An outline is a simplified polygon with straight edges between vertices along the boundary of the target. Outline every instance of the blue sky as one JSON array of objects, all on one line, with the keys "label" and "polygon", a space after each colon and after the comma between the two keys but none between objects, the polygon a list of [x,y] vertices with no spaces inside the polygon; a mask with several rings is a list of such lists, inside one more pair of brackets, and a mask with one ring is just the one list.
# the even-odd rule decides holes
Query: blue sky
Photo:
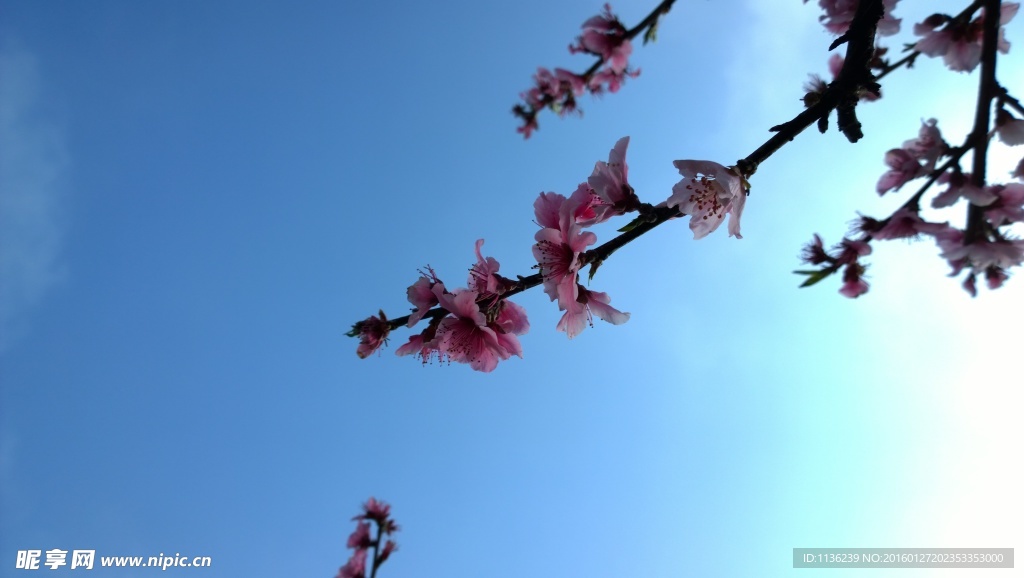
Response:
[{"label": "blue sky", "polygon": [[[879,244],[870,259],[871,291],[856,302],[840,297],[836,280],[798,291],[797,254],[816,231],[834,243],[859,211],[884,218],[910,194],[875,195],[884,152],[915,136],[922,120],[936,116],[947,140],[958,145],[970,127],[977,74],[955,74],[927,58],[885,83],[883,99],[860,110],[867,137],[854,146],[836,133],[807,132],[763,165],[753,179],[740,242],[719,232],[696,243],[682,221],[664,226],[615,254],[590,284],[633,317],[618,328],[598,321],[572,342],[553,329],[561,314],[539,289],[516,298],[531,316],[524,358],[504,362],[491,374],[393,356],[404,331],[379,355],[360,361],[346,329],[381,308],[396,317],[406,312],[405,289],[428,263],[451,285],[462,285],[478,237],[508,276],[530,273],[534,199],[541,190],[570,194],[621,136],[630,135],[630,179],[643,201],[661,202],[678,179],[673,159],[709,159],[729,165],[764,142],[768,128],[797,114],[807,73],[826,74],[827,44],[815,4],[679,0],[659,29],[658,42],[633,52],[642,73],[618,94],[582,100],[583,120],[541,116],[541,131],[524,143],[509,111],[538,65],[583,70],[592,61],[564,49],[601,5],[592,2],[406,3],[397,8],[342,2],[91,3],[0,0],[0,178],[3,289],[0,293],[0,567],[11,574],[18,549],[97,549],[97,555],[151,556],[175,553],[211,556],[214,568],[169,574],[332,576],[349,555],[343,546],[361,502],[371,495],[392,503],[400,547],[380,576],[789,576],[793,547],[1021,547],[1023,398],[1014,378],[1024,293],[1020,278],[971,300],[929,242]],[[933,10],[959,11],[957,2],[905,2],[898,7],[904,30],[890,45],[912,40],[910,27]],[[1024,78],[1020,19],[1006,29],[1014,50],[998,64],[1003,81]],[[1000,180],[1020,159],[1020,150],[995,149],[989,175]],[[614,6],[627,25],[639,21],[654,2]],[[96,569],[97,575],[131,575],[129,570]]]}]

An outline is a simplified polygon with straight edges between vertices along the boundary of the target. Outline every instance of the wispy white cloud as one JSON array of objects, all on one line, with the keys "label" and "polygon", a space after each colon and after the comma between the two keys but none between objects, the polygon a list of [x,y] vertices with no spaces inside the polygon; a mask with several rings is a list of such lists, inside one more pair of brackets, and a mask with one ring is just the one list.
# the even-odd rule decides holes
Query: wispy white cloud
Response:
[{"label": "wispy white cloud", "polygon": [[730,117],[738,119],[740,127],[763,134],[765,122],[776,124],[788,119],[778,117],[780,111],[799,112],[802,106],[799,100],[803,95],[802,86],[810,72],[828,72],[825,65],[828,55],[823,50],[832,39],[817,23],[818,7],[794,2],[766,2],[759,0],[748,0],[742,10],[742,19],[737,19],[737,30],[733,31],[737,40],[727,69],[730,80]]},{"label": "wispy white cloud", "polygon": [[40,115],[39,100],[41,86],[36,58],[16,43],[6,43],[0,50],[0,177],[0,351],[4,351],[27,327],[27,315],[53,285],[65,276],[65,267],[61,260],[62,227],[61,209],[69,159],[62,127]]}]

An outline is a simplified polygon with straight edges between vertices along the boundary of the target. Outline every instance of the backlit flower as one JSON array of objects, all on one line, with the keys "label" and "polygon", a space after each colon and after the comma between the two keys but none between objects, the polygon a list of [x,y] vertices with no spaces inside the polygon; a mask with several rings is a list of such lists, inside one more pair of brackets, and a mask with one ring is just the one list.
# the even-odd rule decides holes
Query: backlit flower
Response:
[{"label": "backlit flower", "polygon": [[[914,34],[924,37],[913,46],[918,51],[932,57],[942,56],[947,66],[952,70],[962,72],[970,72],[980,63],[982,53],[984,8],[977,17],[970,22],[962,23],[944,14],[934,14],[914,26]],[[1019,3],[1002,3],[1000,7],[1000,26],[997,44],[997,49],[1004,54],[1009,51],[1009,43],[1005,40],[1003,26],[1013,18],[1019,7]]]},{"label": "backlit flower", "polygon": [[387,337],[390,331],[390,326],[382,309],[377,316],[371,316],[365,320],[358,323],[353,329],[358,332],[360,343],[357,349],[357,355],[361,358],[365,358],[373,353],[382,345],[387,342]]},{"label": "backlit flower", "polygon": [[[518,306],[506,301],[498,301],[495,321],[489,321],[477,303],[478,292],[462,289],[449,293],[439,291],[439,286],[434,287],[441,306],[452,314],[441,321],[436,332],[435,343],[440,354],[454,361],[469,364],[474,370],[489,372],[495,369],[499,361],[507,359],[512,355],[522,356],[522,350],[516,335],[507,329],[524,331],[529,328],[525,321],[525,313]],[[511,308],[504,318],[501,314],[507,306]]]},{"label": "backlit flower", "polygon": [[622,312],[610,306],[610,298],[606,293],[591,291],[582,286],[577,284],[577,293],[576,300],[568,305],[565,313],[557,324],[556,329],[565,332],[570,339],[579,334],[588,325],[593,326],[592,316],[596,316],[607,322],[617,325],[627,322],[631,314]]},{"label": "backlit flower", "polygon": [[604,59],[611,70],[622,73],[626,69],[632,49],[631,43],[626,38],[626,28],[611,11],[610,4],[605,4],[602,13],[587,20],[582,26],[583,34],[577,38],[577,43],[569,47],[570,53],[584,52],[596,55]]},{"label": "backlit flower", "polygon": [[730,236],[741,238],[740,229],[740,221],[746,198],[746,183],[735,167],[726,167],[711,161],[678,160],[673,163],[684,178],[673,187],[673,191],[667,202],[668,207],[676,207],[682,213],[691,215],[690,228],[694,233],[694,239],[701,239],[717,229],[724,220],[726,214],[730,215],[728,228]]},{"label": "backlit flower", "polygon": [[629,136],[620,139],[610,152],[608,162],[598,161],[592,174],[588,179],[588,183],[598,197],[604,201],[608,208],[602,215],[602,221],[614,215],[620,215],[637,210],[640,206],[640,202],[628,180],[628,166],[626,162],[626,150],[629,143]]}]

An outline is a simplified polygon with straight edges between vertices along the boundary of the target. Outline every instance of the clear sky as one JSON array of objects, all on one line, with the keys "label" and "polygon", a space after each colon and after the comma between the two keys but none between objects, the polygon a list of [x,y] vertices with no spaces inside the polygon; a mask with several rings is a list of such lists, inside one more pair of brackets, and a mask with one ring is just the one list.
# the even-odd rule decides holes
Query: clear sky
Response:
[{"label": "clear sky", "polygon": [[[949,143],[960,144],[970,127],[978,74],[955,74],[929,58],[891,76],[881,101],[860,107],[867,137],[853,146],[837,133],[806,132],[761,167],[753,178],[740,241],[719,232],[695,242],[683,221],[668,224],[615,254],[590,284],[633,318],[619,327],[598,321],[572,342],[554,330],[561,313],[538,288],[515,299],[531,316],[524,352],[490,374],[393,355],[409,334],[397,331],[383,353],[360,361],[346,329],[381,308],[395,318],[407,312],[406,289],[428,263],[451,285],[463,285],[478,237],[508,276],[532,273],[533,201],[541,190],[570,194],[619,138],[629,135],[630,179],[642,201],[660,203],[679,179],[672,160],[703,158],[730,165],[766,140],[768,128],[799,113],[807,73],[825,74],[829,34],[818,24],[816,3],[680,0],[662,23],[656,44],[636,48],[631,62],[643,72],[616,95],[582,99],[583,119],[540,116],[541,131],[524,143],[509,111],[538,65],[584,70],[593,60],[565,51],[600,2],[199,2],[0,0],[0,273],[0,576],[13,575],[18,549],[95,549],[100,556],[210,555],[212,569],[167,569],[168,575],[330,577],[349,556],[345,544],[360,504],[371,495],[392,503],[400,549],[380,572],[381,577],[644,576],[846,576],[854,573],[791,569],[793,547],[1023,547],[1022,397],[1018,369],[1024,278],[971,300],[930,242],[877,244],[869,272],[870,293],[855,301],[839,296],[837,279],[798,290],[798,252],[816,231],[835,243],[858,212],[885,218],[916,188],[879,198],[874,191],[885,151],[916,135],[922,119],[936,117]],[[1024,92],[1024,27],[1020,15],[1006,30],[1014,49],[998,66],[1011,91]],[[911,26],[934,10],[960,11],[958,2],[902,1],[903,30],[889,45],[913,41]],[[989,175],[1004,180],[1022,151],[996,148]],[[630,26],[656,5],[653,0],[612,6]],[[155,576],[156,570],[94,569],[100,576]],[[935,576],[927,570],[897,570],[898,577]]]}]

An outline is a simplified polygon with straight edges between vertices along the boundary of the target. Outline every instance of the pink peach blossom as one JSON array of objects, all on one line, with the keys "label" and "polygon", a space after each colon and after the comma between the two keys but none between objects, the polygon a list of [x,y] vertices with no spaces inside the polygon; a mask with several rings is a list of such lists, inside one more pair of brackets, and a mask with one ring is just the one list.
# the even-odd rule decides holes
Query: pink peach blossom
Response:
[{"label": "pink peach blossom", "polygon": [[841,263],[850,263],[855,261],[860,257],[868,255],[872,253],[871,245],[866,241],[843,238],[837,248],[841,252],[837,260]]},{"label": "pink peach blossom", "polygon": [[869,284],[862,278],[866,268],[857,262],[852,262],[845,267],[843,275],[843,284],[839,291],[843,295],[849,298],[856,298],[865,293],[869,290]]},{"label": "pink peach blossom", "polygon": [[966,199],[975,205],[983,207],[990,205],[997,199],[996,195],[986,188],[978,187],[970,183],[970,173],[955,173],[945,172],[937,179],[937,183],[948,184],[947,189],[939,193],[931,202],[933,208],[942,208],[954,205],[962,198]]},{"label": "pink peach blossom", "polygon": [[599,56],[606,61],[610,69],[620,73],[625,71],[632,46],[626,38],[626,28],[611,11],[610,4],[605,4],[602,13],[587,20],[582,26],[583,34],[577,38],[577,43],[569,47],[570,53],[585,52]]},{"label": "pink peach blossom", "polygon": [[1024,184],[1011,183],[1007,185],[993,185],[985,189],[997,199],[985,210],[985,216],[993,226],[997,227],[1014,223],[1024,222]]},{"label": "pink peach blossom", "polygon": [[[614,206],[609,204],[599,196],[589,183],[580,183],[578,187],[566,201],[561,209],[562,213],[560,219],[570,220],[578,224],[582,227],[588,227],[607,220],[613,216]],[[560,223],[557,228],[564,227]]]},{"label": "pink peach blossom", "polygon": [[340,568],[336,578],[365,578],[366,560],[368,551],[365,549],[356,549],[344,567]]},{"label": "pink peach blossom", "polygon": [[617,325],[627,322],[631,314],[622,312],[610,306],[610,298],[606,293],[591,291],[582,286],[577,284],[577,299],[570,304],[555,328],[560,331],[564,331],[571,340],[584,330],[587,325],[593,326],[592,316],[596,316],[607,322]]},{"label": "pink peach blossom", "polygon": [[[460,289],[453,293],[439,292],[439,286],[435,286],[435,292],[442,307],[453,314],[441,320],[436,332],[435,343],[440,354],[454,361],[468,364],[475,370],[489,372],[494,370],[499,362],[515,355],[522,357],[521,347],[515,333],[505,332],[505,327],[524,331],[529,328],[525,322],[525,313],[517,306],[506,301],[499,301],[498,306],[503,311],[507,308],[511,308],[504,319],[498,311],[498,322],[505,326],[489,322],[477,303],[478,293],[472,290]],[[496,329],[501,331],[500,336]]]},{"label": "pink peach blossom", "polygon": [[814,239],[803,247],[800,259],[804,262],[811,264],[822,264],[833,260],[824,249],[822,238],[818,234],[814,234]]},{"label": "pink peach blossom", "polygon": [[411,335],[408,342],[396,349],[396,355],[400,356],[411,355],[419,356],[425,363],[430,360],[433,354],[437,353],[437,349],[431,345],[432,337],[429,338],[423,333]]},{"label": "pink peach blossom", "polygon": [[576,298],[575,287],[579,270],[583,265],[579,257],[588,247],[596,242],[596,235],[591,232],[583,232],[575,222],[563,218],[563,225],[561,229],[544,228],[536,233],[535,238],[537,242],[533,247],[533,253],[539,264],[543,280],[544,290],[552,300],[557,300],[561,308],[565,309]]},{"label": "pink peach blossom", "polygon": [[924,221],[917,212],[906,208],[901,208],[891,215],[883,227],[871,233],[872,237],[877,240],[886,240],[906,238],[914,238],[923,233],[928,234],[935,234],[948,228],[949,223],[934,223]]},{"label": "pink peach blossom", "polygon": [[[860,0],[819,0],[819,5],[826,13],[819,18],[827,30],[837,35],[845,34],[853,20]],[[877,33],[884,36],[896,34],[899,30],[901,20],[893,17],[892,12],[898,0],[883,0],[884,12],[883,18],[878,22]]]},{"label": "pink peach blossom", "polygon": [[481,251],[485,239],[476,240],[475,251],[478,261],[470,269],[468,284],[469,288],[477,292],[481,295],[489,294],[494,295],[500,295],[508,289],[508,281],[496,273],[501,269],[498,261],[492,257],[484,258]]},{"label": "pink peach blossom", "polygon": [[387,338],[390,331],[390,326],[382,309],[377,316],[370,316],[365,320],[358,323],[354,329],[358,329],[358,335],[360,339],[360,343],[357,349],[357,355],[361,358],[366,358],[387,342]]},{"label": "pink peach blossom", "polygon": [[976,278],[976,274],[972,271],[965,279],[962,286],[972,297],[977,297]]},{"label": "pink peach blossom", "polygon": [[534,207],[535,221],[540,227],[545,228],[559,229],[560,213],[563,204],[565,203],[566,199],[563,195],[552,192],[542,192],[534,203]]},{"label": "pink peach blossom", "polygon": [[953,233],[945,235],[937,235],[936,239],[939,246],[942,251],[941,256],[949,261],[956,269],[958,262],[965,261],[975,272],[979,272],[990,266],[994,266],[1006,269],[1024,263],[1024,241],[1015,239],[1005,239],[994,241],[986,239],[977,240],[969,244],[963,244],[963,232],[952,228]]},{"label": "pink peach blossom", "polygon": [[879,180],[876,187],[877,192],[882,195],[891,190],[899,190],[905,183],[924,175],[926,170],[912,154],[903,149],[890,149],[885,156],[885,163],[891,168]]},{"label": "pink peach blossom", "polygon": [[367,523],[362,521],[357,524],[357,528],[350,536],[347,543],[348,548],[363,549],[370,547],[372,543],[370,535],[370,525]]},{"label": "pink peach blossom", "polygon": [[924,162],[925,170],[930,171],[935,168],[938,159],[947,154],[949,147],[942,137],[941,132],[937,126],[937,120],[933,118],[923,122],[917,138],[908,140],[903,143],[903,148],[915,158]]},{"label": "pink peach blossom", "polygon": [[640,202],[628,180],[628,166],[626,162],[626,150],[629,143],[629,136],[620,139],[610,152],[608,162],[598,161],[592,174],[588,179],[588,183],[596,194],[610,209],[603,214],[605,219],[613,215],[620,215],[637,210],[640,206]]},{"label": "pink peach blossom", "polygon": [[625,82],[627,78],[635,78],[640,75],[640,69],[634,70],[617,71],[606,67],[598,71],[593,75],[588,83],[588,88],[592,94],[598,95],[602,93],[606,90],[611,93],[616,93]]},{"label": "pink peach blossom", "polygon": [[1000,288],[1008,278],[1008,275],[1005,270],[999,267],[990,267],[985,270],[985,274],[987,285],[990,290],[994,290]]},{"label": "pink peach blossom", "polygon": [[371,520],[383,524],[390,517],[390,505],[385,502],[376,500],[374,497],[370,497],[363,505],[363,513],[354,517],[353,520]]},{"label": "pink peach blossom", "polygon": [[387,560],[394,551],[397,551],[398,547],[396,543],[391,540],[387,540],[377,559],[377,563],[381,564]]},{"label": "pink peach blossom", "polygon": [[410,315],[407,327],[412,327],[418,323],[428,311],[438,303],[432,289],[434,285],[440,282],[432,269],[428,266],[425,272],[421,271],[421,276],[416,282],[407,289],[407,300],[417,308]]}]

